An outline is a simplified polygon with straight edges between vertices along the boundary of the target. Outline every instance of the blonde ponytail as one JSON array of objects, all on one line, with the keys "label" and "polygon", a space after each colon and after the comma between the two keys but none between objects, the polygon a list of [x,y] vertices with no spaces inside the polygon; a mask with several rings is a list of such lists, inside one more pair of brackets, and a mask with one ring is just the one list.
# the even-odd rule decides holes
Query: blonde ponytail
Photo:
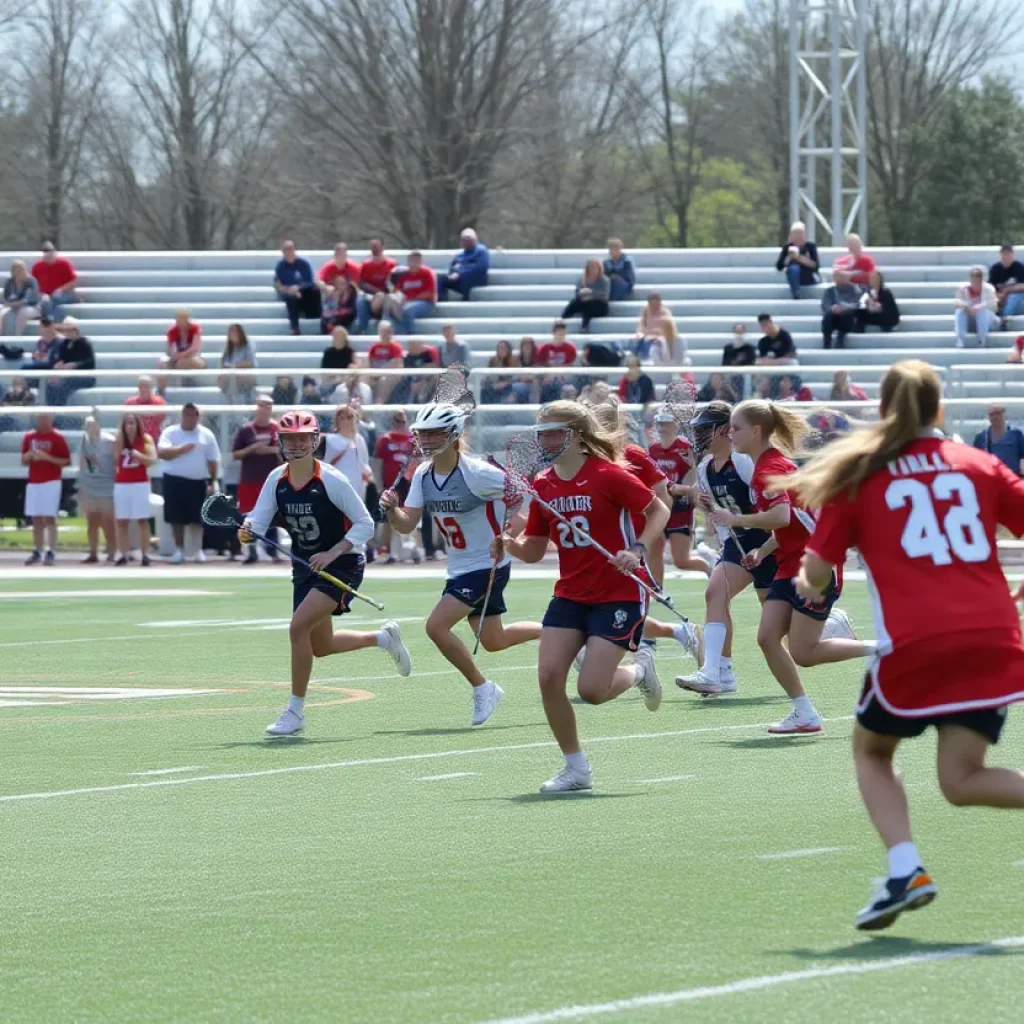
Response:
[{"label": "blonde ponytail", "polygon": [[615,446],[617,460],[623,457],[629,434],[627,415],[621,410],[617,401],[591,405],[583,402],[585,408],[589,409],[601,430],[611,438]]},{"label": "blonde ponytail", "polygon": [[612,462],[618,462],[619,456],[615,435],[604,430],[597,421],[592,410],[576,401],[566,400],[559,400],[543,405],[538,415],[538,423],[563,422],[567,428],[578,433],[580,447],[585,453]]},{"label": "blonde ponytail", "polygon": [[733,411],[733,416],[741,416],[749,425],[760,427],[763,439],[787,455],[794,456],[815,432],[800,415],[778,403],[761,399],[751,399],[738,404]]},{"label": "blonde ponytail", "polygon": [[930,366],[920,360],[909,360],[893,364],[882,380],[880,392],[880,421],[830,443],[795,474],[785,478],[785,488],[797,494],[802,502],[812,508],[818,508],[846,492],[854,494],[863,481],[895,459],[926,429],[938,424],[941,410],[941,380]]}]

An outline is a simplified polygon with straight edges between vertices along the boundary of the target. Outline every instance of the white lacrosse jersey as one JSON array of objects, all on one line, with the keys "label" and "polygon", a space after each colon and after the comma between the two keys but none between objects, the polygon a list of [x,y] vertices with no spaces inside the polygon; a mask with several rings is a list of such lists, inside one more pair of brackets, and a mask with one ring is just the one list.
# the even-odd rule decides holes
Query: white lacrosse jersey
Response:
[{"label": "white lacrosse jersey", "polygon": [[[404,506],[408,508],[420,508],[433,519],[434,524],[446,541],[448,577],[452,578],[470,572],[490,569],[494,562],[489,551],[492,540],[500,534],[505,517],[505,475],[502,470],[477,457],[462,453],[455,469],[447,476],[436,474],[429,460],[416,468]],[[511,559],[507,553],[498,566],[510,564]]]}]

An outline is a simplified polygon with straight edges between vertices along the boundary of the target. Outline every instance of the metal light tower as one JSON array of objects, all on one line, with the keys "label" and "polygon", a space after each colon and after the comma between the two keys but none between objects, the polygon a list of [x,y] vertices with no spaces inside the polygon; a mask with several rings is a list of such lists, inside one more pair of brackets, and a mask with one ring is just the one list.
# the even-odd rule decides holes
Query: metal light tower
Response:
[{"label": "metal light tower", "polygon": [[805,220],[809,237],[827,236],[831,245],[841,245],[845,235],[854,230],[867,240],[866,65],[868,0],[790,0],[790,204],[792,220]]}]

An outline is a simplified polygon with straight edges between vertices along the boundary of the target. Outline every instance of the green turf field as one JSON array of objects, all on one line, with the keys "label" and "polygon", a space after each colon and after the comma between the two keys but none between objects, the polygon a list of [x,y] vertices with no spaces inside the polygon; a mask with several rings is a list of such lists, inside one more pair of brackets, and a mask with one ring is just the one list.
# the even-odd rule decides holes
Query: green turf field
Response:
[{"label": "green turf field", "polygon": [[[469,690],[428,646],[421,621],[439,588],[437,580],[366,582],[401,622],[416,664],[412,679],[397,679],[381,651],[363,651],[317,663],[303,739],[268,742],[262,732],[287,699],[287,579],[194,578],[57,581],[43,573],[2,587],[5,592],[161,589],[205,591],[193,596],[31,598],[0,603],[0,1020],[14,1021],[443,1022],[598,1020],[625,1022],[1014,1022],[1024,1016],[1024,816],[946,807],[934,782],[932,738],[908,745],[902,758],[920,846],[941,890],[937,903],[872,939],[854,932],[851,920],[886,863],[856,794],[848,745],[859,673],[855,666],[807,672],[808,689],[828,723],[823,740],[774,740],[761,727],[787,712],[754,647],[755,600],[737,600],[739,697],[703,703],[670,685],[688,663],[663,641],[658,650],[667,700],[654,715],[632,694],[604,707],[577,707],[597,787],[591,796],[543,799],[536,790],[560,765],[537,697],[532,646],[486,658],[507,697],[487,726],[471,730]],[[196,696],[99,700],[14,686],[214,690]],[[514,583],[508,602],[518,618],[541,613],[552,584]],[[1015,713],[995,757],[999,763],[1024,766],[1024,713]],[[869,619],[862,585],[850,584],[843,603],[864,631]],[[671,586],[683,608],[701,609],[696,583]],[[962,946],[1017,939],[968,956]]]}]

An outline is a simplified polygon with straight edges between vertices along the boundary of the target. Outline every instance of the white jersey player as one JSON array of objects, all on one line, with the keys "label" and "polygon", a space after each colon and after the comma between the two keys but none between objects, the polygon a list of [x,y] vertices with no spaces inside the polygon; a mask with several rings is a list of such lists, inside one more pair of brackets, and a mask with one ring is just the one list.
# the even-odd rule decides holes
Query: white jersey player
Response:
[{"label": "white jersey player", "polygon": [[[505,474],[501,469],[466,453],[463,437],[464,415],[455,405],[434,402],[421,410],[411,428],[426,459],[417,469],[403,506],[394,490],[385,491],[380,500],[392,527],[401,534],[415,531],[424,514],[431,516],[447,547],[448,578],[440,600],[426,621],[426,632],[446,659],[461,672],[473,688],[473,725],[484,724],[503,696],[501,688],[481,674],[464,642],[452,631],[466,617],[475,633],[483,617],[481,644],[489,652],[500,651],[540,637],[541,624],[532,621],[504,625],[504,592],[510,576],[510,557],[505,553],[500,539],[505,516]],[[493,569],[494,579],[487,597]]]}]

